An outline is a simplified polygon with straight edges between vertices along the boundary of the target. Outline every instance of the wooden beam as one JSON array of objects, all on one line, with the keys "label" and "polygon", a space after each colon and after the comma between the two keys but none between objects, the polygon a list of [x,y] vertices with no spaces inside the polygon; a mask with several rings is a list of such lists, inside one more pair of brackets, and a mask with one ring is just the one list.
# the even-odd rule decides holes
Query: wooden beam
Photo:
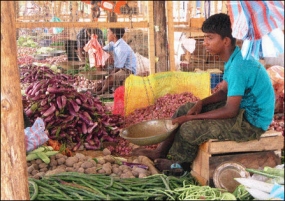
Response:
[{"label": "wooden beam", "polygon": [[171,71],[172,71],[176,70],[175,63],[174,54],[175,56],[174,45],[174,34],[173,17],[173,5],[172,1],[166,1],[167,5],[166,4],[167,14],[167,19],[168,37],[168,49],[169,67]]},{"label": "wooden beam", "polygon": [[155,72],[155,50],[154,33],[154,28],[153,11],[153,3],[152,1],[148,1],[148,19],[149,23],[148,38],[148,48],[149,46],[148,52],[150,64],[150,74],[156,73]]},{"label": "wooden beam", "polygon": [[25,136],[24,131],[24,126],[23,111],[22,98],[20,84],[20,75],[17,60],[17,53],[16,39],[15,16],[15,1],[1,1],[1,185],[1,200],[29,200],[28,177],[26,158]]},{"label": "wooden beam", "polygon": [[[97,28],[116,27],[121,28],[130,27],[130,22],[107,22],[109,23],[103,22],[16,22],[16,28],[29,28],[48,27],[63,27],[67,28],[84,27]],[[132,22],[133,29],[134,28],[147,28],[149,27],[149,23],[147,22]]]}]

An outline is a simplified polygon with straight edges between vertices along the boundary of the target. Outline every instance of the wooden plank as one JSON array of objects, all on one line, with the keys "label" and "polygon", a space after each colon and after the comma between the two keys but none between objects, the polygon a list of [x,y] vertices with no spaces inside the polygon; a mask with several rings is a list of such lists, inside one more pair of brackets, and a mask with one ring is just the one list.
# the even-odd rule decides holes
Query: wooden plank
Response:
[{"label": "wooden plank", "polygon": [[149,27],[152,27],[148,29],[148,52],[150,64],[150,74],[154,74],[155,72],[155,49],[154,32],[154,25],[153,14],[154,16],[153,9],[153,3],[152,1],[148,1],[148,15]]},{"label": "wooden plank", "polygon": [[[266,137],[281,136],[282,136],[282,132],[273,130],[269,130],[267,131],[261,135],[261,138]],[[218,141],[218,139],[210,139],[212,140],[208,140],[211,141]]]},{"label": "wooden plank", "polygon": [[245,142],[226,141],[219,141],[211,142],[209,146],[209,153],[214,154],[226,153],[239,152],[259,151],[268,150],[276,150],[284,148],[284,137],[282,136],[274,136],[272,137],[264,137],[259,140],[253,140]]},{"label": "wooden plank", "polygon": [[169,54],[168,52],[169,58],[169,65],[170,71],[175,71],[176,69],[175,65],[175,61],[174,54],[175,56],[174,45],[174,34],[173,17],[173,6],[172,1],[166,1],[167,13],[167,20],[168,36],[168,40],[169,46],[168,44]]},{"label": "wooden plank", "polygon": [[205,18],[201,17],[203,18],[190,18],[190,27],[197,28],[201,28],[202,25],[205,20]]},{"label": "wooden plank", "polygon": [[[16,22],[16,28],[28,28],[47,27],[63,27],[68,28],[81,27],[100,28],[113,27],[124,28],[129,27],[130,29],[130,22],[107,22],[109,23],[103,22]],[[149,23],[145,21],[143,22],[132,22],[133,29],[134,28],[147,28],[149,27]]]},{"label": "wooden plank", "polygon": [[204,186],[207,185],[208,185],[209,181],[209,180],[203,177],[203,176],[192,170],[191,173],[192,176],[197,180],[199,184]]},{"label": "wooden plank", "polygon": [[198,173],[198,174],[203,175],[204,178],[208,178],[209,176],[208,170],[209,164],[209,158],[212,156],[206,152],[199,150],[195,159],[193,162],[192,166],[192,170],[193,170]]}]

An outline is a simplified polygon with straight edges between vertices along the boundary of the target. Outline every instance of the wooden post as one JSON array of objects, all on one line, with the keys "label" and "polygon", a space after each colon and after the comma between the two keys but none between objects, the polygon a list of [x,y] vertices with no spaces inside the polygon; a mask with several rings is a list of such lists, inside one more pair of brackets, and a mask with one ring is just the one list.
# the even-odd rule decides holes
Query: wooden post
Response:
[{"label": "wooden post", "polygon": [[155,14],[154,19],[154,33],[155,45],[156,65],[156,72],[164,72],[169,70],[168,59],[168,48],[166,19],[165,1],[153,1],[153,9]]},{"label": "wooden post", "polygon": [[156,73],[155,72],[155,53],[154,36],[154,19],[153,5],[153,1],[148,1],[148,20],[149,24],[148,35],[148,48],[149,46],[148,52],[150,64],[150,74]]},{"label": "wooden post", "polygon": [[17,63],[17,56],[15,19],[15,1],[1,1],[1,200],[29,200],[28,177],[26,159],[25,137],[24,132],[23,109],[20,85],[20,80],[19,71]]},{"label": "wooden post", "polygon": [[173,71],[177,70],[176,69],[175,64],[174,54],[175,56],[174,45],[174,34],[173,11],[173,1],[166,1],[167,3],[167,17],[168,23],[167,21],[168,35],[168,54],[170,70]]}]

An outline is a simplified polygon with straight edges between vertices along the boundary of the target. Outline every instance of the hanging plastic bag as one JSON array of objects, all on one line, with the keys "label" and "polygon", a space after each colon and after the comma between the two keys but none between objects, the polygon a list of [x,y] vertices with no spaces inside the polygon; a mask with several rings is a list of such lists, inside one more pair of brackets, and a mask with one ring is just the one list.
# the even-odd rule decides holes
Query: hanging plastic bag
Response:
[{"label": "hanging plastic bag", "polygon": [[275,93],[275,113],[283,113],[284,111],[284,67],[276,65],[267,69],[267,71],[269,75],[273,85]]},{"label": "hanging plastic bag", "polygon": [[137,52],[135,53],[136,57],[137,75],[141,75],[139,76],[146,74],[148,74],[150,71],[149,65],[150,63],[149,59],[141,55]]},{"label": "hanging plastic bag", "polygon": [[91,34],[91,38],[88,42],[84,47],[84,51],[88,52],[89,56],[90,67],[99,67],[104,66],[106,62],[110,55],[102,49],[102,47],[98,41],[97,38],[99,37],[95,34]]},{"label": "hanging plastic bag", "polygon": [[[61,33],[64,29],[65,28],[54,27],[53,29],[53,33],[56,34],[57,34]],[[53,18],[49,21],[54,22],[61,22],[61,20],[57,17],[56,16],[52,17]]]},{"label": "hanging plastic bag", "polygon": [[43,119],[39,118],[37,118],[32,126],[33,127],[28,127],[24,129],[25,134],[26,150],[28,152],[33,150],[37,148],[47,142],[49,138],[45,131],[45,125]]}]

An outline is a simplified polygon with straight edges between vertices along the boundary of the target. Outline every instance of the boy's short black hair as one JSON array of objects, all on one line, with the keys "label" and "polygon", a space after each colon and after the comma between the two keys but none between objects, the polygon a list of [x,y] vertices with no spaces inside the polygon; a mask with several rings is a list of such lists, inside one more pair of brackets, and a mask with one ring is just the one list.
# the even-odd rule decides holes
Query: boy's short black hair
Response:
[{"label": "boy's short black hair", "polygon": [[125,29],[123,28],[109,28],[113,33],[114,34],[115,34],[118,39],[122,38],[125,32]]},{"label": "boy's short black hair", "polygon": [[232,40],[235,40],[232,35],[232,31],[230,18],[227,14],[221,13],[217,14],[215,14],[211,16],[204,21],[202,25],[202,31],[205,33],[214,33],[218,34],[223,38],[228,37]]}]

